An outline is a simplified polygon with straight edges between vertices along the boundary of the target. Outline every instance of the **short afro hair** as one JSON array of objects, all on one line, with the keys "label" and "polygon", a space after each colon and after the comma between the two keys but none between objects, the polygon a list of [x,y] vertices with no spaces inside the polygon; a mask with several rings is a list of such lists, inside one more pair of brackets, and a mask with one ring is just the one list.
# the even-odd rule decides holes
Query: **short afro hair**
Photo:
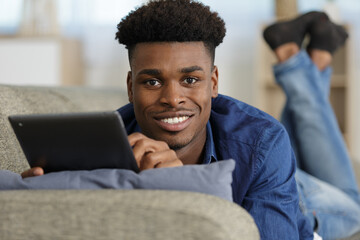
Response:
[{"label": "short afro hair", "polygon": [[224,20],[219,17],[218,12],[211,12],[209,7],[192,0],[150,0],[147,4],[142,6],[131,12],[125,17],[121,21],[117,26],[118,30],[116,34],[116,38],[120,44],[124,44],[129,51],[129,59],[131,59],[133,48],[137,43],[150,42],[180,42],[203,41],[208,50],[214,62],[215,48],[222,42],[226,32]]}]

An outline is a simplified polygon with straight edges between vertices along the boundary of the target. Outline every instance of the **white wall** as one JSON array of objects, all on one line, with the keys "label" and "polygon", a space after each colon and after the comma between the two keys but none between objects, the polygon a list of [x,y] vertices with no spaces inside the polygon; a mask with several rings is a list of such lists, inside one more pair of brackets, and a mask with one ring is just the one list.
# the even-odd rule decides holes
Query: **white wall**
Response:
[{"label": "white wall", "polygon": [[61,84],[61,69],[62,65],[61,52],[61,46],[60,42],[54,39],[35,39],[24,38],[20,39],[0,39],[0,83],[15,84],[54,85],[52,86]]}]

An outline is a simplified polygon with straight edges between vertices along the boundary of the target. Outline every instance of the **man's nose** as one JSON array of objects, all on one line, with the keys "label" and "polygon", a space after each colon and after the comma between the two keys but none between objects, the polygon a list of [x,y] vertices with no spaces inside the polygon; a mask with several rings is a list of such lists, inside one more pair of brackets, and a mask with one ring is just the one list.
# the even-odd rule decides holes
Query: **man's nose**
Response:
[{"label": "man's nose", "polygon": [[171,107],[177,107],[182,104],[185,103],[184,89],[183,88],[176,80],[165,85],[164,86],[161,93],[162,95],[160,100],[161,104]]}]

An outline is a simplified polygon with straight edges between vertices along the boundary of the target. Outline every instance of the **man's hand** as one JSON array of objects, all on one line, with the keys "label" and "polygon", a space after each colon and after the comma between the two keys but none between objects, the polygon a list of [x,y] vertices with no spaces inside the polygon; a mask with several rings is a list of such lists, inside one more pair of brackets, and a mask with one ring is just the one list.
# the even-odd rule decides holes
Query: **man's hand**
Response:
[{"label": "man's hand", "polygon": [[32,177],[36,176],[40,176],[44,174],[44,170],[40,167],[36,167],[29,169],[21,173],[22,178]]},{"label": "man's hand", "polygon": [[177,157],[176,152],[170,149],[167,143],[162,141],[158,141],[151,139],[140,133],[134,133],[128,136],[130,145],[133,147],[133,152],[136,160],[139,167],[140,171],[147,169],[156,168],[170,167],[181,166],[183,165],[182,161]]}]

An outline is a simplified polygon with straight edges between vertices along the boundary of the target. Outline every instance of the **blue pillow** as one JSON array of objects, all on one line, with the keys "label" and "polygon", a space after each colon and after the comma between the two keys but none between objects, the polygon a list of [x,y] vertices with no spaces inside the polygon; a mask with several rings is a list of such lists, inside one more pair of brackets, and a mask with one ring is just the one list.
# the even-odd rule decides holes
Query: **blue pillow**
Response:
[{"label": "blue pillow", "polygon": [[226,160],[204,165],[187,165],[179,167],[152,169],[143,171],[137,174],[133,171],[120,169],[101,169],[89,171],[66,171],[49,173],[41,176],[22,179],[20,175],[6,170],[0,170],[0,190],[38,189],[134,189],[154,189],[173,190],[197,192],[214,195],[232,201],[232,190],[231,186],[232,180],[232,173],[235,167],[235,160]]}]

